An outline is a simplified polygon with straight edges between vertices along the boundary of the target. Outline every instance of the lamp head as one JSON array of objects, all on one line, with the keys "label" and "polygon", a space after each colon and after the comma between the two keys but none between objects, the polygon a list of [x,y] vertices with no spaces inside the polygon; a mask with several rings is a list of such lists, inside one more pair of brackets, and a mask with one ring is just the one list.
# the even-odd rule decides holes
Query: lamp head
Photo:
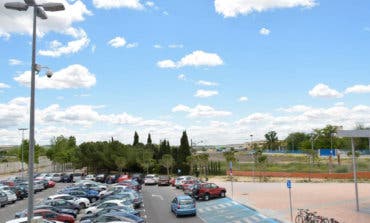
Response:
[{"label": "lamp head", "polygon": [[48,71],[47,69],[46,75],[49,79],[50,78],[53,76],[53,72],[49,69]]}]

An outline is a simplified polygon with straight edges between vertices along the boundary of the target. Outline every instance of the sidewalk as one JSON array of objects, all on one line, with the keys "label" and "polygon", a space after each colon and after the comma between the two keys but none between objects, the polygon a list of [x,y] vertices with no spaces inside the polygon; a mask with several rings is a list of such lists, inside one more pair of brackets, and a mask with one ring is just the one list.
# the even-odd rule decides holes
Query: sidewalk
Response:
[{"label": "sidewalk", "polygon": [[[307,208],[313,211],[317,211],[319,215],[327,217],[332,217],[340,222],[351,223],[365,223],[370,222],[370,183],[358,183],[359,193],[360,212],[356,211],[355,195],[353,183],[296,183],[292,182],[292,189],[293,217],[294,219],[297,208]],[[289,197],[289,193],[285,183],[271,183],[233,182],[234,194],[233,199],[247,205],[255,208],[263,214],[268,216],[277,218],[281,220],[289,222],[290,220]],[[231,187],[231,182],[222,182],[212,181],[219,185],[226,188],[228,196],[232,198]]]}]

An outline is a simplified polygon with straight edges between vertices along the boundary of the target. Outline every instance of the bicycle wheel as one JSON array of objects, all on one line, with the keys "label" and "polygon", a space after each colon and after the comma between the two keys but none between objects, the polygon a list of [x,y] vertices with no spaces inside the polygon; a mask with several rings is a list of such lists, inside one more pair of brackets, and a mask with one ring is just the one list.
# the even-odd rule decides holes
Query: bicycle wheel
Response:
[{"label": "bicycle wheel", "polygon": [[295,218],[295,223],[304,223],[304,217],[300,215],[297,215]]},{"label": "bicycle wheel", "polygon": [[321,223],[330,223],[329,219],[326,218],[322,218],[320,222]]}]

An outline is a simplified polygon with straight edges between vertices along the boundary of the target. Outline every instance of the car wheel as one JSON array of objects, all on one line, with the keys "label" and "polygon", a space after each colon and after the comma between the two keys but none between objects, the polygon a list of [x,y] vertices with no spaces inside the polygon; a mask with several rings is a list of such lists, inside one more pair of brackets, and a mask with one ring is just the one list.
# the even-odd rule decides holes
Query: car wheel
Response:
[{"label": "car wheel", "polygon": [[226,192],[222,191],[221,190],[220,197],[224,198],[225,197],[225,193]]},{"label": "car wheel", "polygon": [[89,211],[85,214],[93,214],[91,213],[93,212]]},{"label": "car wheel", "polygon": [[13,204],[17,201],[12,201],[12,205]]},{"label": "car wheel", "polygon": [[91,202],[93,203],[96,202],[97,199],[95,198],[91,198]]},{"label": "car wheel", "polygon": [[204,195],[204,200],[207,201],[210,199],[210,195],[208,193]]}]

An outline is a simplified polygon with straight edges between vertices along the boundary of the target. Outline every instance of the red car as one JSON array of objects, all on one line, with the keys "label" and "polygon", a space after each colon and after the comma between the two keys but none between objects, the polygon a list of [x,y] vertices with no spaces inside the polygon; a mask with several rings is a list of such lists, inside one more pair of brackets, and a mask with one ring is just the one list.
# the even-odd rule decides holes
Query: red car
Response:
[{"label": "red car", "polygon": [[124,175],[126,174],[122,175],[118,178],[117,182],[119,183],[123,181],[129,180],[130,179],[129,175]]},{"label": "red car", "polygon": [[34,210],[34,216],[40,216],[45,219],[47,220],[54,221],[58,221],[66,223],[74,223],[75,221],[74,217],[70,215],[64,214],[60,214],[51,210],[45,209]]},{"label": "red car", "polygon": [[54,187],[56,183],[53,181],[48,181],[48,188],[53,188]]},{"label": "red car", "polygon": [[188,181],[184,181],[181,186],[181,187],[183,190],[187,190],[189,187],[190,186],[196,183],[196,181],[194,180],[186,180]]},{"label": "red car", "polygon": [[220,187],[213,183],[204,183],[200,184],[194,184],[192,196],[196,198],[197,199],[202,199],[206,201],[207,201],[211,198],[216,197],[225,197],[226,195],[226,189],[222,187]]},{"label": "red car", "polygon": [[171,178],[170,181],[171,186],[175,186],[175,181],[176,179],[175,178]]}]

